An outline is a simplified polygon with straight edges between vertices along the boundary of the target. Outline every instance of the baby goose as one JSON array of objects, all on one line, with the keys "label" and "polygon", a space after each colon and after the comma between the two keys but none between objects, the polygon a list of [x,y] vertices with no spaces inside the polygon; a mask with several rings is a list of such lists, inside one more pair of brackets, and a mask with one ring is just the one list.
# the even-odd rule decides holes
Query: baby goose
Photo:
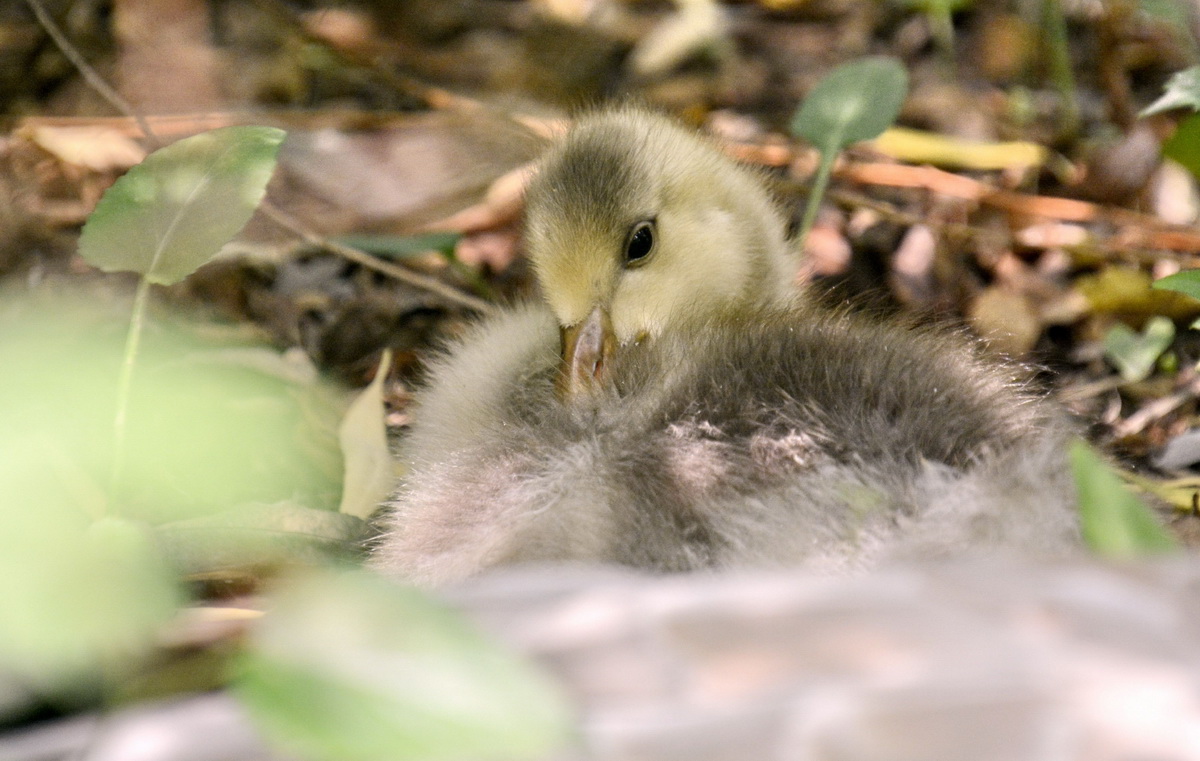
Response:
[{"label": "baby goose", "polygon": [[754,171],[738,166],[703,138],[658,115],[626,106],[586,116],[545,160],[528,191],[524,242],[546,301],[511,309],[485,322],[433,365],[402,452],[411,470],[392,503],[387,530],[373,554],[376,567],[416,583],[443,584],[502,563],[561,560],[611,562],[665,571],[797,564],[832,572],[852,571],[902,556],[958,553],[973,547],[1065,552],[1080,542],[1064,455],[1065,427],[1050,407],[1023,389],[1017,368],[986,363],[959,337],[827,311],[808,302],[793,284],[795,266],[781,218]]}]

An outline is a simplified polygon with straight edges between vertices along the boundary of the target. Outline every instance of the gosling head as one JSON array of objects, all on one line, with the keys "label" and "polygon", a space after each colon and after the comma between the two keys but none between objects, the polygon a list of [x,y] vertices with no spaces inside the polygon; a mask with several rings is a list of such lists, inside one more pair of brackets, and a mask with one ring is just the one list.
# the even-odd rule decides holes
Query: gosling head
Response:
[{"label": "gosling head", "polygon": [[657,114],[630,107],[598,112],[580,119],[565,139],[543,162],[526,196],[525,245],[543,293],[563,332],[562,390],[568,398],[604,385],[612,354],[629,344],[653,339],[684,323],[749,304],[789,298],[795,269],[785,236],[785,225],[755,172],[734,163],[704,138]]}]

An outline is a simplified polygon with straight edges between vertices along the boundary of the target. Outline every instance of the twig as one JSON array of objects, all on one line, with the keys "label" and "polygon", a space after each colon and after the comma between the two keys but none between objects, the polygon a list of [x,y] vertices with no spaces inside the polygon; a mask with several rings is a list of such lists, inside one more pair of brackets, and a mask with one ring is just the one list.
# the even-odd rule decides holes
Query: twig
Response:
[{"label": "twig", "polygon": [[287,213],[265,199],[260,205],[260,210],[273,222],[303,239],[306,243],[329,251],[348,260],[413,286],[436,294],[463,307],[485,314],[494,311],[494,306],[485,300],[462,292],[436,279],[388,262],[358,249],[341,244],[306,230]]},{"label": "twig", "polygon": [[65,57],[70,61],[94,90],[111,105],[120,112],[134,119],[147,139],[157,149],[161,144],[143,115],[106,82],[78,51],[38,0],[24,0],[40,24]]}]

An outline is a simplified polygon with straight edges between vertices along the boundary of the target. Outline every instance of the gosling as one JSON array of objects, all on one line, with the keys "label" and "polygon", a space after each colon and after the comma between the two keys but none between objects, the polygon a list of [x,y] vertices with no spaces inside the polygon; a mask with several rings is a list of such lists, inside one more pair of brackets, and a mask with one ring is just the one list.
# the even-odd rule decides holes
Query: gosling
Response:
[{"label": "gosling", "polygon": [[623,106],[586,115],[545,159],[527,192],[524,241],[545,301],[508,309],[483,323],[433,363],[400,455],[410,470],[392,501],[372,562],[386,573],[423,585],[445,584],[502,564],[557,561],[613,563],[665,572],[797,565],[828,573],[858,572],[890,560],[980,552],[1067,553],[1081,543],[1065,457],[1066,426],[1055,409],[1030,391],[1021,368],[983,360],[960,335],[888,323],[818,307],[794,285],[796,266],[782,217],[756,173],[731,161],[706,139],[652,112]]}]

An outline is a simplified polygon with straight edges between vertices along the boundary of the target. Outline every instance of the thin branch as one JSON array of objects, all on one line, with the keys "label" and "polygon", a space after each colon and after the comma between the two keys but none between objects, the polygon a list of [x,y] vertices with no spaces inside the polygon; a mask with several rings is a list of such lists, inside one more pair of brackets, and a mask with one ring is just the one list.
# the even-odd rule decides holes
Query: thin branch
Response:
[{"label": "thin branch", "polygon": [[308,244],[327,250],[348,260],[413,286],[436,294],[458,305],[483,314],[488,314],[495,310],[494,305],[482,299],[462,292],[433,277],[427,276],[384,260],[358,249],[345,245],[308,231],[289,214],[276,206],[268,200],[264,200],[259,208],[268,219],[304,240]]},{"label": "thin branch", "polygon": [[85,59],[58,26],[39,0],[24,0],[40,24],[65,57],[70,61],[94,90],[111,105],[120,112],[134,119],[145,136],[156,147],[162,147],[160,142],[144,116],[106,82],[103,78]]}]

